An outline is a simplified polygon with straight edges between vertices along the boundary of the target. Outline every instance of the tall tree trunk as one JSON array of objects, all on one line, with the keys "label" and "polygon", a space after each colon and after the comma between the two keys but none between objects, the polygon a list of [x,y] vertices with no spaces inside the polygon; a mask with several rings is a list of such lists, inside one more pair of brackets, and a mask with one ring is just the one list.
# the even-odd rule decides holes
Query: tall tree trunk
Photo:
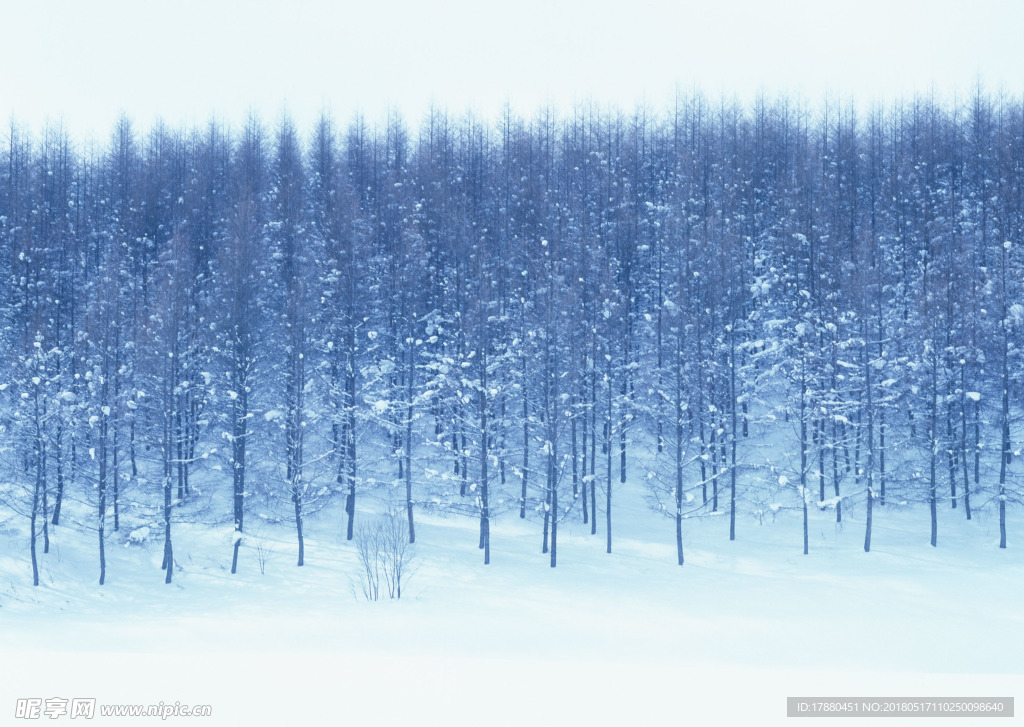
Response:
[{"label": "tall tree trunk", "polygon": [[596,490],[596,471],[597,437],[596,431],[598,390],[597,379],[597,344],[595,335],[593,347],[591,382],[591,428],[590,472],[591,518],[591,535],[596,534],[597,529]]},{"label": "tall tree trunk", "polygon": [[293,491],[292,496],[294,508],[294,514],[297,534],[298,550],[297,566],[304,566],[304,538],[303,527],[302,496],[298,483],[293,485]]},{"label": "tall tree trunk", "polygon": [[[297,566],[304,566],[304,511],[303,456],[303,431],[302,422],[304,407],[304,356],[300,353],[303,333],[296,329],[296,333],[292,348],[293,352],[288,383],[289,408],[286,435],[287,476],[291,486],[298,547]],[[292,320],[298,321],[297,313],[293,313]]]},{"label": "tall tree trunk", "polygon": [[520,509],[520,518],[526,518],[526,507],[527,491],[529,479],[529,451],[530,447],[529,434],[529,408],[525,384],[523,390],[522,414],[523,428],[523,462],[521,480]]},{"label": "tall tree trunk", "polygon": [[972,516],[970,506],[970,494],[967,434],[967,406],[965,365],[961,364],[960,425],[960,456],[963,479],[963,500],[966,519],[970,520]]},{"label": "tall tree trunk", "polygon": [[611,554],[612,550],[612,443],[612,370],[610,356],[607,360],[606,376],[607,380],[607,407],[606,430],[607,457],[606,468],[607,473],[606,490],[606,552]]},{"label": "tall tree trunk", "polygon": [[800,491],[802,504],[803,530],[803,554],[807,555],[809,551],[808,524],[808,516],[807,501],[809,497],[807,487],[808,449],[806,413],[806,402],[808,388],[806,382],[806,355],[801,351],[800,392],[800,437],[801,451],[800,460],[801,464],[800,471]]},{"label": "tall tree trunk", "polygon": [[356,408],[355,401],[356,387],[354,354],[355,350],[354,332],[350,332],[349,349],[349,359],[347,363],[346,389],[347,425],[347,445],[345,449],[347,454],[347,477],[348,491],[346,499],[347,526],[346,531],[346,539],[350,541],[354,538],[354,526],[356,495],[357,461],[355,428],[356,422]]},{"label": "tall tree trunk", "polygon": [[735,325],[731,325],[729,330],[730,346],[730,380],[731,438],[730,447],[731,451],[730,468],[730,541],[734,541],[736,532],[736,498],[737,476],[737,442],[738,438],[737,419],[736,355],[735,330]]},{"label": "tall tree trunk", "polygon": [[98,451],[99,464],[98,487],[98,537],[100,568],[99,585],[104,585],[105,581],[106,560],[105,553],[105,526],[107,504],[106,500],[107,492],[107,438],[108,419],[105,415],[100,417]]},{"label": "tall tree trunk", "polygon": [[831,448],[832,474],[834,494],[836,501],[836,523],[842,523],[842,502],[840,496],[840,480],[838,458],[839,426],[834,416],[832,422],[832,444]]},{"label": "tall tree trunk", "polygon": [[[957,495],[956,480],[958,464],[957,457],[957,453],[954,444],[952,420],[952,403],[947,407],[946,418],[947,457],[949,481],[950,487],[951,509],[956,509],[958,500]],[[947,400],[952,400],[952,391],[948,391],[947,396]]]},{"label": "tall tree trunk", "polygon": [[[232,462],[233,484],[233,510],[235,527],[232,558],[231,573],[236,574],[242,534],[244,530],[244,511],[246,468],[246,449],[248,414],[248,393],[245,384],[236,385],[236,396],[232,404]],[[236,382],[244,381],[244,376],[236,372]]]},{"label": "tall tree trunk", "polygon": [[165,584],[171,584],[173,577],[173,553],[171,529],[171,522],[173,483],[172,474],[173,470],[172,457],[172,420],[173,412],[169,409],[173,406],[171,393],[176,385],[172,364],[163,384],[164,388],[162,400],[164,402],[162,442],[163,488],[164,549],[162,567],[165,571]]},{"label": "tall tree trunk", "polygon": [[404,450],[405,460],[405,489],[409,544],[415,543],[414,508],[412,494],[412,449],[414,398],[415,349],[412,342],[407,344],[409,348],[407,376],[407,404],[405,428],[405,446]]},{"label": "tall tree trunk", "polygon": [[489,539],[490,529],[489,494],[489,461],[488,438],[489,434],[487,405],[487,358],[486,351],[487,345],[486,340],[481,347],[480,365],[481,373],[481,383],[478,392],[479,419],[480,433],[480,531],[479,546],[484,552],[484,565],[490,564],[490,543]]},{"label": "tall tree trunk", "polygon": [[33,586],[39,586],[39,573],[37,555],[37,530],[36,523],[39,506],[40,490],[40,485],[39,476],[37,472],[34,488],[30,516],[30,554],[33,577]]},{"label": "tall tree trunk", "polygon": [[718,479],[720,471],[720,467],[718,461],[718,449],[717,437],[718,427],[717,416],[713,415],[709,440],[712,490],[712,512],[718,512]]},{"label": "tall tree trunk", "polygon": [[[708,500],[707,484],[708,480],[707,471],[707,444],[705,430],[705,419],[706,411],[704,394],[705,386],[705,380],[703,370],[702,337],[700,325],[701,315],[699,311],[696,317],[697,321],[696,338],[697,351],[696,355],[697,361],[696,365],[698,376],[697,386],[698,394],[697,415],[699,430],[700,450],[699,455],[701,487],[702,491],[702,503],[706,504]],[[713,511],[717,509],[717,498],[713,504]]]},{"label": "tall tree trunk", "polygon": [[592,484],[587,475],[588,430],[589,416],[586,406],[587,398],[586,372],[587,366],[587,357],[584,353],[583,374],[580,378],[581,404],[582,410],[581,447],[579,454],[581,462],[581,493],[583,523],[587,525],[590,521],[590,511],[588,499],[588,483]]},{"label": "tall tree trunk", "polygon": [[1006,534],[1006,491],[1007,467],[1011,460],[1012,455],[1010,438],[1009,391],[1010,382],[1008,368],[1009,338],[1006,299],[1006,259],[1007,255],[1006,242],[1002,255],[1003,303],[1002,326],[1001,387],[1001,413],[1000,424],[1001,434],[999,488],[998,500],[1000,537],[999,548],[1005,549],[1007,541]]},{"label": "tall tree trunk", "polygon": [[929,488],[929,507],[931,523],[931,532],[930,543],[932,547],[937,547],[937,477],[936,468],[938,453],[937,420],[938,398],[937,384],[938,354],[933,348],[932,354],[931,377],[932,398],[930,407],[928,432],[930,449],[929,464],[930,469]]},{"label": "tall tree trunk", "polygon": [[578,461],[579,460],[577,447],[578,443],[577,432],[577,421],[575,413],[575,396],[573,396],[572,405],[572,415],[570,421],[570,448],[572,464],[572,490],[574,500],[579,499],[579,484]]},{"label": "tall tree trunk", "polygon": [[37,555],[37,541],[38,535],[37,522],[40,504],[42,485],[42,472],[40,468],[40,454],[42,442],[41,415],[39,408],[39,393],[37,384],[34,391],[35,447],[35,460],[36,470],[30,514],[30,553],[33,576],[33,586],[39,586],[39,573]]},{"label": "tall tree trunk", "polygon": [[164,475],[164,505],[163,509],[164,521],[165,526],[164,531],[165,536],[164,541],[163,566],[166,572],[165,577],[165,584],[171,584],[173,575],[173,552],[171,534],[172,480],[169,472]]},{"label": "tall tree trunk", "polygon": [[879,500],[879,504],[884,505],[886,494],[886,434],[885,409],[881,408],[879,412],[879,443],[878,447],[879,463],[879,488],[878,492]]},{"label": "tall tree trunk", "polygon": [[684,562],[683,539],[682,535],[683,473],[683,455],[684,435],[682,418],[683,402],[682,358],[683,346],[681,326],[676,336],[675,365],[675,394],[674,409],[675,431],[675,467],[676,471],[675,492],[675,500],[676,510],[675,514],[677,557],[678,565],[682,566]]},{"label": "tall tree trunk", "polygon": [[55,467],[55,476],[56,486],[54,503],[51,522],[55,526],[59,525],[65,485],[64,472],[63,444],[64,430],[63,423],[58,420],[55,437],[53,444]]},{"label": "tall tree trunk", "polygon": [[873,521],[873,507],[875,495],[873,487],[873,454],[874,450],[873,443],[874,413],[872,379],[871,375],[872,369],[872,363],[869,348],[865,347],[864,358],[867,429],[867,448],[865,473],[866,477],[866,511],[865,528],[864,551],[870,553]]},{"label": "tall tree trunk", "polygon": [[48,555],[50,546],[49,531],[49,526],[47,468],[47,450],[44,442],[40,441],[40,452],[41,462],[39,469],[42,481],[41,485],[42,505],[41,516],[43,532],[43,553]]}]

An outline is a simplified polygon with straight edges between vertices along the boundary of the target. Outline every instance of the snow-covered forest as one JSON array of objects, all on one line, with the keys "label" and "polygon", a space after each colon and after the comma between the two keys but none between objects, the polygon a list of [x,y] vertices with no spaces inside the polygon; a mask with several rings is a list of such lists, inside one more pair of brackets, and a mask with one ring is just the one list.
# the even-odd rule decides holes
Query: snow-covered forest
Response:
[{"label": "snow-covered forest", "polygon": [[1024,495],[1019,457],[1024,370],[1024,100],[979,91],[951,104],[922,95],[868,111],[846,100],[810,105],[782,96],[745,105],[692,94],[652,111],[581,105],[571,112],[483,119],[433,110],[420,119],[339,124],[326,115],[311,129],[298,129],[288,118],[141,130],[124,117],[101,143],[79,143],[67,128],[11,126],[0,152],[0,270],[4,345],[0,353],[0,525],[15,533],[25,581],[37,583],[55,528],[87,535],[94,569],[79,578],[107,580],[107,549],[140,542],[159,544],[152,576],[170,582],[190,548],[175,535],[185,525],[224,533],[222,558],[232,572],[256,564],[239,558],[255,525],[290,527],[299,566],[319,556],[305,541],[309,521],[344,546],[375,513],[389,512],[410,544],[424,515],[472,519],[472,544],[491,563],[492,523],[521,519],[552,568],[558,563],[560,528],[582,529],[613,553],[620,492],[643,496],[651,523],[672,521],[674,562],[684,565],[688,528],[718,520],[721,540],[740,540],[759,523],[792,511],[794,553],[811,549],[808,519],[856,517],[864,552],[872,549],[872,526],[913,511],[924,543],[943,545],[942,517],[988,514],[999,527],[999,548],[1015,538],[1005,523]]}]

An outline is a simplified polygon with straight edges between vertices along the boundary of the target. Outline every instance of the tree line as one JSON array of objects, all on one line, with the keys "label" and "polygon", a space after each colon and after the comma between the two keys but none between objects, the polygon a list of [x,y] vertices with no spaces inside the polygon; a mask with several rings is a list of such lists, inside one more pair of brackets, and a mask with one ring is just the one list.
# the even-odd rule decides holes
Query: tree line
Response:
[{"label": "tree line", "polygon": [[343,129],[326,112],[303,138],[287,115],[270,127],[254,114],[236,129],[215,121],[192,129],[156,125],[142,133],[123,117],[104,144],[80,144],[60,124],[32,130],[12,122],[0,159],[0,269],[4,346],[0,358],[0,501],[7,517],[27,518],[33,579],[54,526],[95,534],[101,585],[106,577],[105,548],[115,532],[160,532],[166,582],[174,577],[174,524],[190,518],[230,526],[232,573],[253,516],[291,521],[303,565],[305,519],[327,512],[339,537],[352,540],[365,498],[384,498],[401,512],[409,542],[415,542],[417,512],[437,510],[476,518],[483,561],[489,562],[492,518],[519,517],[537,522],[540,549],[557,563],[559,525],[582,519],[612,552],[615,496],[621,487],[642,487],[652,509],[674,520],[678,564],[689,518],[721,516],[734,540],[745,512],[760,519],[788,508],[803,511],[803,552],[808,550],[808,509],[863,513],[867,552],[878,508],[928,505],[931,545],[938,545],[938,508],[997,512],[1005,548],[1007,506],[1020,503],[1018,456],[1024,322],[1024,103],[980,90],[953,104],[919,96],[865,111],[850,101],[807,105],[782,96],[746,104],[683,94],[660,111],[580,105],[564,115],[545,108],[528,120],[507,109],[494,120],[430,110],[413,130],[396,116],[374,126],[358,115]]}]

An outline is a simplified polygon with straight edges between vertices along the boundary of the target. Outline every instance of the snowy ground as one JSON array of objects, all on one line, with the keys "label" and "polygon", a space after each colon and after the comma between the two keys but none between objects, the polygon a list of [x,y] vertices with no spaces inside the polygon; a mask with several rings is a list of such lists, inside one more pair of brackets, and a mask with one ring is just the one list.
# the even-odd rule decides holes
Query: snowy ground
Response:
[{"label": "snowy ground", "polygon": [[1024,670],[1024,559],[1013,545],[1024,531],[1023,519],[1011,512],[1011,548],[999,551],[995,513],[980,512],[968,523],[960,510],[941,512],[939,548],[928,546],[928,510],[878,510],[872,553],[862,553],[863,513],[849,513],[839,528],[832,512],[814,513],[809,556],[802,556],[799,514],[783,512],[775,522],[740,518],[737,541],[729,543],[726,517],[687,523],[685,567],[676,566],[672,522],[651,513],[628,487],[616,499],[613,555],[605,554],[603,519],[595,537],[579,522],[559,529],[559,566],[553,570],[540,552],[540,524],[506,514],[493,525],[492,565],[483,567],[473,520],[422,516],[419,523],[414,574],[401,601],[366,602],[358,593],[355,550],[338,536],[338,521],[325,516],[309,524],[305,567],[295,568],[296,547],[288,524],[264,533],[263,544],[274,549],[261,575],[252,541],[243,552],[238,575],[229,575],[230,546],[221,531],[178,525],[174,541],[179,567],[171,586],[162,584],[159,540],[129,547],[110,541],[107,586],[94,585],[97,571],[94,539],[59,528],[42,563],[42,586],[32,588],[23,533],[11,528],[0,537],[0,714],[14,710],[16,698],[95,696],[99,702],[211,704],[214,716],[198,722],[213,725],[314,724],[712,724],[786,724],[786,696],[1019,696]]}]

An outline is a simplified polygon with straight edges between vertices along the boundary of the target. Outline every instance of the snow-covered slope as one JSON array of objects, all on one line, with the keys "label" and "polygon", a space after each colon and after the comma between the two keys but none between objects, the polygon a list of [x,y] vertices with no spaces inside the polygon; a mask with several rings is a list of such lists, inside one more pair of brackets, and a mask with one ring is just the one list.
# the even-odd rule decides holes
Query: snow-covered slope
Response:
[{"label": "snow-covered slope", "polygon": [[[1020,607],[1024,565],[1016,549],[998,550],[998,528],[992,514],[981,511],[968,523],[959,511],[943,511],[940,548],[927,545],[925,509],[878,509],[872,553],[862,552],[862,512],[847,513],[841,527],[830,512],[812,514],[809,556],[803,556],[800,515],[784,511],[761,524],[742,517],[736,542],[729,542],[726,517],[687,522],[685,566],[675,566],[674,523],[648,511],[635,487],[627,486],[616,500],[613,553],[606,554],[603,519],[596,535],[576,520],[560,527],[557,569],[540,552],[541,524],[512,513],[493,522],[491,566],[482,565],[475,520],[421,515],[411,575],[400,601],[367,602],[361,595],[356,547],[344,541],[340,519],[327,514],[309,524],[305,567],[295,567],[296,547],[288,524],[268,525],[244,544],[238,575],[229,575],[231,543],[222,530],[178,524],[174,543],[178,567],[173,585],[163,585],[159,537],[125,545],[126,536],[114,536],[108,549],[108,584],[97,586],[95,544],[76,529],[55,528],[38,589],[31,586],[23,533],[9,521],[0,564],[1,710],[13,711],[17,698],[96,697],[99,702],[212,704],[214,714],[202,724],[595,724],[769,724],[784,723],[786,696],[887,695],[1011,696],[1024,670],[1024,619]],[[259,549],[269,553],[260,573]]]}]

